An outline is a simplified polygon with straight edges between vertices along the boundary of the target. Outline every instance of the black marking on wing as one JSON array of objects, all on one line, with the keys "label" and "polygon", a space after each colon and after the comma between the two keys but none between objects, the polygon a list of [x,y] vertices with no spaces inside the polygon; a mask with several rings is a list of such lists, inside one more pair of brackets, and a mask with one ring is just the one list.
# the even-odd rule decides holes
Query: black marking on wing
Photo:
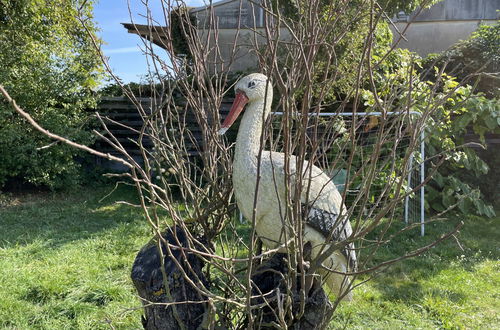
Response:
[{"label": "black marking on wing", "polygon": [[[310,226],[322,234],[325,238],[329,237],[336,242],[341,242],[347,239],[350,235],[352,231],[348,218],[338,222],[338,215],[318,208],[311,207],[306,205],[302,205],[302,214],[306,215],[304,219],[306,224]],[[350,270],[357,270],[357,261],[354,244],[351,242],[344,247],[341,252],[347,259]]]}]

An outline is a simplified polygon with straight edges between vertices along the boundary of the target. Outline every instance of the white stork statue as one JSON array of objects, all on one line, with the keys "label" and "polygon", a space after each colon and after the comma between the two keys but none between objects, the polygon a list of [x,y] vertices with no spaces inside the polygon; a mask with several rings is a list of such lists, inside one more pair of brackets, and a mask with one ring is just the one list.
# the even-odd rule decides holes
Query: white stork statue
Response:
[{"label": "white stork statue", "polygon": [[[240,79],[235,87],[236,97],[231,109],[218,134],[224,134],[234,122],[243,109],[248,103],[239,127],[233,164],[233,185],[238,208],[247,219],[252,219],[257,172],[258,156],[263,123],[270,113],[272,98],[272,88],[265,74],[254,73]],[[349,220],[338,221],[342,206],[342,198],[331,178],[318,167],[305,163],[301,199],[304,207],[307,202],[308,215],[305,220],[303,244],[310,242],[312,260],[322,251],[326,250],[325,241],[329,236],[335,241],[343,241],[351,235],[352,229]],[[262,150],[260,171],[261,179],[259,185],[255,214],[257,235],[267,247],[273,248],[284,242],[285,226],[282,219],[285,212],[285,158],[283,153]],[[334,251],[323,263],[319,272],[328,287],[337,295],[345,295],[343,300],[351,300],[353,294],[345,292],[350,282],[349,276],[329,271],[345,272],[356,269],[356,257],[353,244],[349,243],[340,251]],[[294,182],[296,159],[292,156],[289,161],[291,177],[289,182]]]}]

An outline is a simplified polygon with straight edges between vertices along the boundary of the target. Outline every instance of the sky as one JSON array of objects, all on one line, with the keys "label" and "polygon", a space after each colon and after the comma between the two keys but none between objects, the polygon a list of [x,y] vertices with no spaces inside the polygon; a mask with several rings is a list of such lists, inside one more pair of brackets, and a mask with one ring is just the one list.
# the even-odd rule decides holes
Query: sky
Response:
[{"label": "sky", "polygon": [[[105,43],[102,48],[104,53],[109,59],[109,63],[115,74],[125,82],[139,82],[141,77],[147,73],[146,57],[142,53],[140,47],[142,45],[141,38],[134,34],[129,34],[127,31],[120,23],[130,23],[131,21],[128,5],[130,2],[130,10],[135,23],[140,24],[145,24],[146,20],[143,16],[145,15],[146,9],[141,0],[99,0],[94,6],[94,18],[100,30],[98,34]],[[153,17],[162,17],[161,0],[149,0],[149,5]],[[196,7],[205,5],[203,0],[185,0],[186,6]],[[159,22],[164,24],[164,20]]]}]

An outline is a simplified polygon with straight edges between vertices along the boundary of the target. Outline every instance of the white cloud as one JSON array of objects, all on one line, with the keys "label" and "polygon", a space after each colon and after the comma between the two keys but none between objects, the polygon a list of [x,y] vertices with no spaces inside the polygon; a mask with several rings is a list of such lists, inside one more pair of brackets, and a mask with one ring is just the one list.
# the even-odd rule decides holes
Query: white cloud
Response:
[{"label": "white cloud", "polygon": [[141,52],[141,49],[137,46],[133,47],[126,47],[111,49],[105,49],[103,50],[104,54],[108,55],[109,54],[115,54],[128,53]]},{"label": "white cloud", "polygon": [[[204,6],[208,4],[209,2],[210,1],[198,0],[188,0],[186,1],[185,1],[187,6],[196,7]],[[219,2],[217,1],[213,1],[213,3]]]}]

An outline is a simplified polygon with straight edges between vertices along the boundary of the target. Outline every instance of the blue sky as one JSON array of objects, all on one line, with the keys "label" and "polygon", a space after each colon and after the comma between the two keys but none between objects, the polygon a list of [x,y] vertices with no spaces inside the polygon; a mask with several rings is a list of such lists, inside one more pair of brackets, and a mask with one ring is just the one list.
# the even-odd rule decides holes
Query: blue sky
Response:
[{"label": "blue sky", "polygon": [[[115,73],[125,82],[136,82],[140,81],[140,76],[146,74],[147,70],[146,58],[142,53],[140,49],[142,45],[141,38],[134,34],[129,34],[127,31],[120,23],[127,23],[131,22],[128,6],[129,2],[132,15],[135,23],[142,24],[146,24],[146,19],[140,16],[146,14],[146,9],[140,0],[100,0],[94,7],[94,18],[100,29],[99,35],[106,43],[103,47],[104,54],[108,57],[110,65]],[[161,0],[149,0],[152,17],[162,17]],[[185,3],[189,6],[195,7],[205,5],[203,0],[189,0]]]}]

